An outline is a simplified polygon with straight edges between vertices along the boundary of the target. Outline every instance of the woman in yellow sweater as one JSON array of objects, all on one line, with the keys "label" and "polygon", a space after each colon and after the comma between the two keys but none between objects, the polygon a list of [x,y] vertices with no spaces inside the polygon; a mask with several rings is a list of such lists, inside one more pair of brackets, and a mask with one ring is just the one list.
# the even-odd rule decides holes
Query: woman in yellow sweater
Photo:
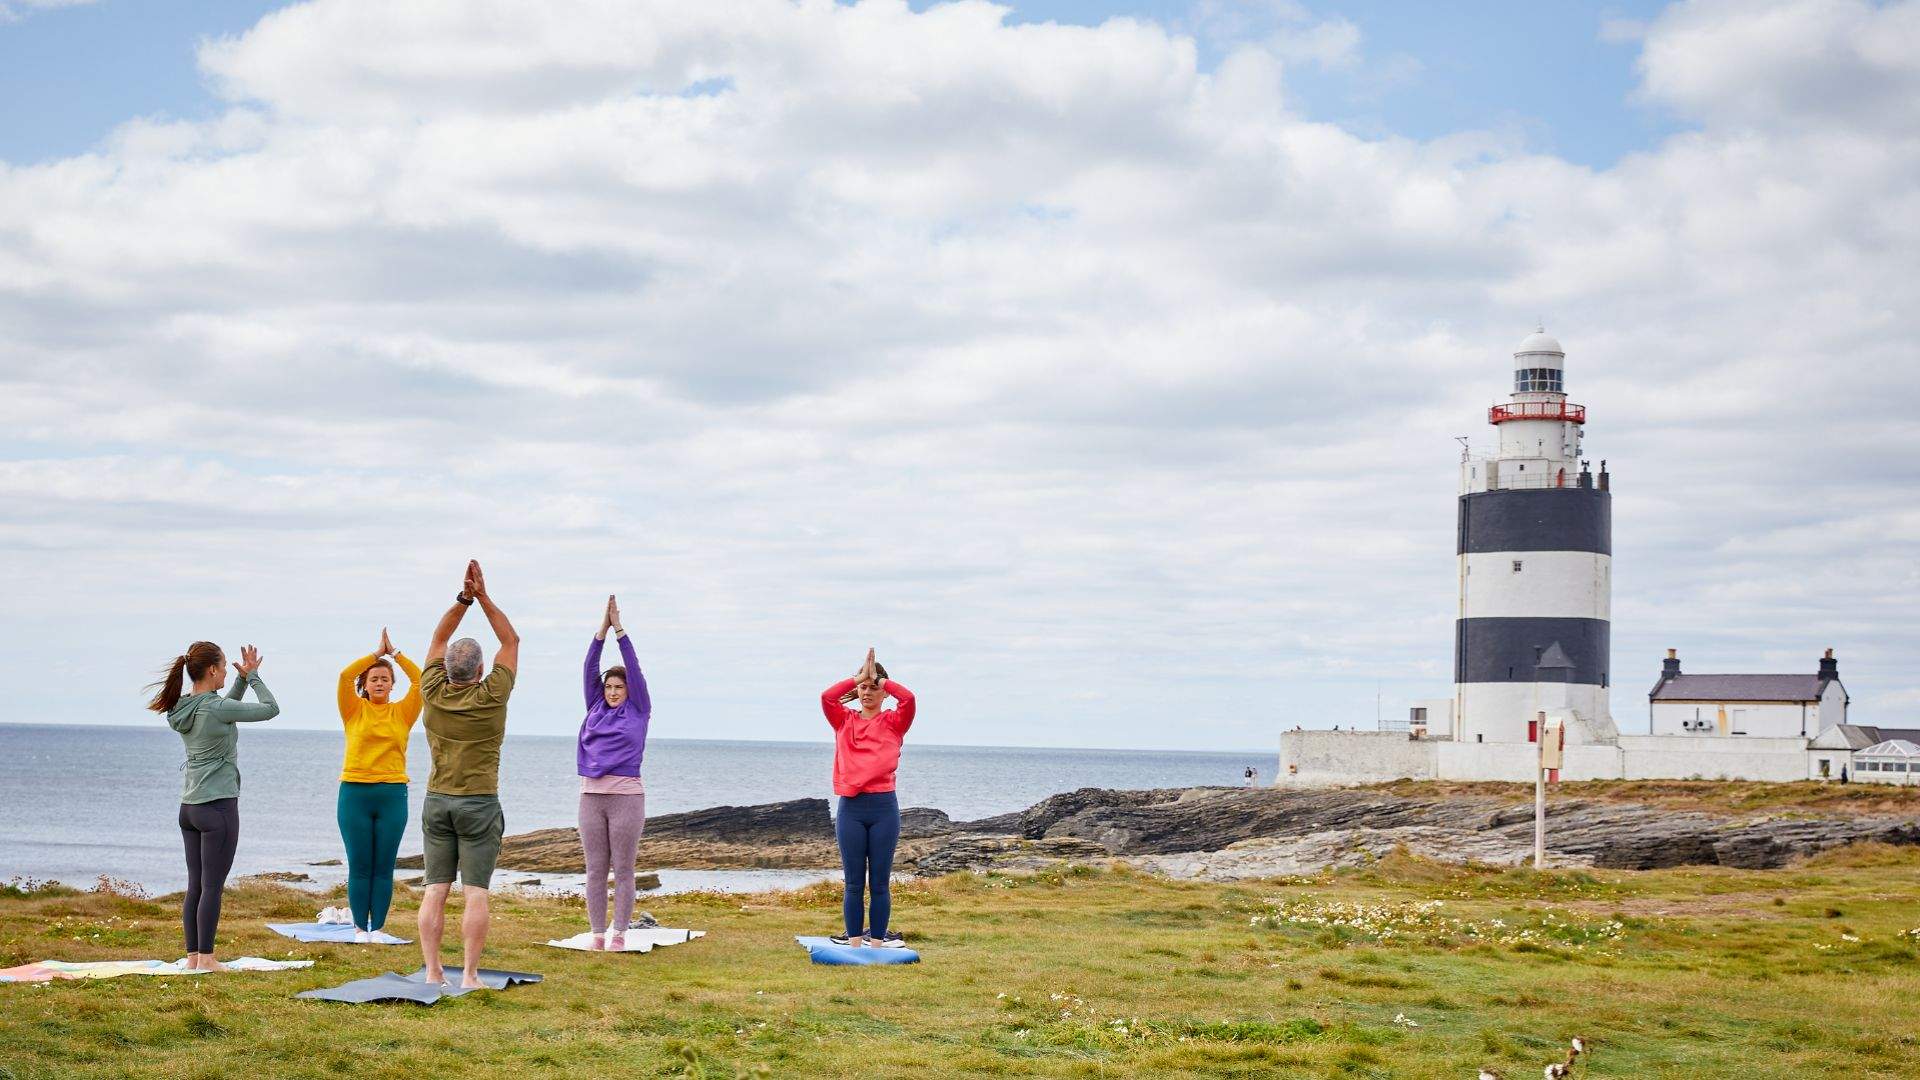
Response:
[{"label": "woman in yellow sweater", "polygon": [[[408,821],[406,757],[410,731],[421,715],[420,668],[394,649],[383,627],[378,652],[353,661],[340,674],[337,699],[346,737],[345,757],[337,805],[337,819],[347,853],[349,906],[356,929],[356,941],[365,941],[384,926],[391,899],[396,855]],[[391,700],[396,662],[409,678],[408,691],[397,701]]]}]

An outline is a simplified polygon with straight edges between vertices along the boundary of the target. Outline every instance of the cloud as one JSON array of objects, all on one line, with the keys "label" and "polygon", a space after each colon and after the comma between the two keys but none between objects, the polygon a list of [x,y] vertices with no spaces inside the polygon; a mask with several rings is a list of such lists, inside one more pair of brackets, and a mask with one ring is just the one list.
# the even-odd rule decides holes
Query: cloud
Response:
[{"label": "cloud", "polygon": [[[382,623],[415,648],[475,554],[528,636],[526,730],[571,731],[570,672],[605,592],[620,591],[656,687],[660,734],[816,737],[809,696],[874,644],[922,696],[929,741],[1268,747],[1282,725],[1364,722],[1379,682],[1390,699],[1443,693],[1452,664],[1454,434],[1483,435],[1484,406],[1505,394],[1511,344],[1543,313],[1570,350],[1570,382],[1616,475],[1615,670],[1651,683],[1661,647],[1682,646],[1692,669],[1798,665],[1836,645],[1862,714],[1911,699],[1914,429],[1916,145],[1899,99],[1920,67],[1899,47],[1916,5],[1680,5],[1646,24],[1643,92],[1697,127],[1598,172],[1472,130],[1429,141],[1363,136],[1298,112],[1284,93],[1289,63],[1349,64],[1358,38],[1292,9],[1208,66],[1194,37],[1134,18],[1088,27],[1013,22],[994,4],[784,3],[472,5],[314,0],[203,46],[200,63],[227,106],[206,122],[129,122],[92,153],[0,174],[0,592],[9,598],[0,670],[24,689],[0,718],[137,719],[133,689],[183,635],[272,640],[282,700],[324,702],[333,667]],[[97,684],[41,687],[35,666],[78,641],[96,642]],[[1623,673],[1614,703],[1630,729],[1641,688]],[[329,724],[319,704],[287,719]]]}]

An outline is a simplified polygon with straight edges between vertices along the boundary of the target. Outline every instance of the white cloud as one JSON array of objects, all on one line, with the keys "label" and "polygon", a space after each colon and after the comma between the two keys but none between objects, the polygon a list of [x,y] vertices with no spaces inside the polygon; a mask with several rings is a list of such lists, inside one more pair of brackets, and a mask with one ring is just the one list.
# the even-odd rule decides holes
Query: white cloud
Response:
[{"label": "white cloud", "polygon": [[[1915,5],[1684,5],[1645,27],[1645,93],[1699,128],[1598,172],[1471,131],[1428,142],[1366,138],[1291,110],[1283,90],[1288,63],[1348,64],[1360,45],[1350,28],[1279,9],[1279,28],[1203,70],[1194,40],[1148,22],[1012,26],[997,6],[753,2],[509,5],[316,1],[279,12],[201,54],[230,109],[206,123],[131,123],[88,156],[0,171],[0,590],[9,600],[0,670],[26,689],[0,717],[135,718],[133,688],[182,635],[269,639],[292,699],[324,703],[333,665],[378,625],[422,637],[472,553],[530,634],[525,723],[570,731],[567,676],[607,590],[636,616],[664,734],[813,735],[809,693],[875,643],[929,704],[924,737],[937,741],[1266,746],[1283,724],[1364,721],[1378,680],[1404,696],[1443,689],[1451,664],[1453,443],[1505,389],[1508,345],[1542,312],[1571,349],[1570,378],[1617,477],[1616,708],[1628,722],[1666,644],[1703,671],[1839,649],[1858,703],[1911,701],[1915,430],[1916,144],[1908,115]],[[40,643],[100,638],[97,685],[39,688]],[[289,719],[326,724],[321,703]]]}]

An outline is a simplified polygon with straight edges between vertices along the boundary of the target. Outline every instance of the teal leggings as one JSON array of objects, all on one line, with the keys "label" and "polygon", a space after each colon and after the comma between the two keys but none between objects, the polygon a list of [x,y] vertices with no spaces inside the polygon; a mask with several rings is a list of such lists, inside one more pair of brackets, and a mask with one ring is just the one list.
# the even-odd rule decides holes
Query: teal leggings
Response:
[{"label": "teal leggings", "polygon": [[396,857],[408,820],[408,786],[403,783],[357,783],[341,782],[337,805],[337,820],[347,853],[348,877],[348,903],[356,928],[376,931],[384,926],[391,900]]}]

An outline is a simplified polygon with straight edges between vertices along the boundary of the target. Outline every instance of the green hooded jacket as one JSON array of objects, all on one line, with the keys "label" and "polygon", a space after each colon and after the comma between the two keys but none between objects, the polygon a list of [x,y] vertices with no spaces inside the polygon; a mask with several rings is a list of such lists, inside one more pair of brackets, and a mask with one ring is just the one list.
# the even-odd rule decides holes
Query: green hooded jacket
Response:
[{"label": "green hooded jacket", "polygon": [[[237,723],[265,721],[279,714],[277,702],[256,673],[249,673],[244,680],[236,680],[225,697],[212,690],[182,698],[168,714],[168,724],[182,736],[187,756],[183,766],[182,804],[198,804],[239,796],[240,776],[237,764]],[[247,686],[251,685],[260,703],[245,703],[239,700]]]}]

